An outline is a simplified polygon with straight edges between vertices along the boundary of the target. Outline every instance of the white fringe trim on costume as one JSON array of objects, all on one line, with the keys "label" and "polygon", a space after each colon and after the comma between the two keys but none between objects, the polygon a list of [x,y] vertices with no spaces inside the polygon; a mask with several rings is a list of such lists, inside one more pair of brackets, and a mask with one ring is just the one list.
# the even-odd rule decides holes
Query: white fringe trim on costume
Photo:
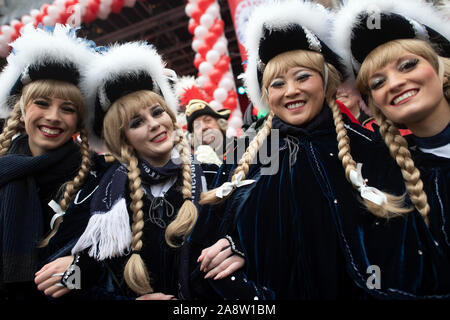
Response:
[{"label": "white fringe trim on costume", "polygon": [[99,261],[123,255],[130,247],[132,236],[128,212],[125,199],[123,198],[116,202],[109,212],[105,213],[97,213],[92,215],[84,232],[72,250],[73,255],[90,247],[88,254],[92,257]]}]

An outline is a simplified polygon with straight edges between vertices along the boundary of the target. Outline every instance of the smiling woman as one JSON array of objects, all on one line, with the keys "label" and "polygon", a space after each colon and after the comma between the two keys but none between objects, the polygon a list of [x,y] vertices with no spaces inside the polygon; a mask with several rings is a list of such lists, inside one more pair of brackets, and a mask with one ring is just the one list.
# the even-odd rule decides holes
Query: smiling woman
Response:
[{"label": "smiling woman", "polygon": [[[93,54],[85,43],[79,39],[67,27],[57,26],[53,31],[35,29],[30,25],[25,27],[20,37],[10,45],[15,49],[8,58],[8,64],[0,75],[0,115],[11,113],[0,136],[0,214],[1,218],[0,231],[2,239],[0,270],[0,299],[20,300],[42,298],[33,283],[34,275],[45,258],[56,251],[55,247],[47,247],[48,241],[57,231],[67,208],[88,177],[91,163],[86,133],[84,129],[85,107],[85,99],[80,89],[80,76],[82,69]],[[72,135],[80,133],[80,145],[73,141]],[[69,237],[76,237],[75,230]],[[46,248],[39,251],[38,245]]]}]

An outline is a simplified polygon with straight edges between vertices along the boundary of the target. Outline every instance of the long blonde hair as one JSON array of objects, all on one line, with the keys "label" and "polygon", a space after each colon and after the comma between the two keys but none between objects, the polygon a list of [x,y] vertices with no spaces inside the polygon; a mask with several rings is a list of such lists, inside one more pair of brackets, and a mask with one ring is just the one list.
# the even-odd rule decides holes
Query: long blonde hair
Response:
[{"label": "long blonde hair", "polygon": [[[24,131],[24,124],[21,119],[22,115],[22,109],[26,114],[26,109],[33,99],[40,97],[53,97],[71,101],[76,106],[78,118],[77,128],[80,134],[81,144],[80,150],[82,157],[80,168],[77,174],[72,180],[65,183],[61,188],[63,190],[63,196],[59,203],[62,210],[65,211],[88,176],[91,164],[87,134],[84,128],[84,122],[86,111],[83,97],[79,89],[73,84],[62,81],[50,79],[34,81],[24,87],[20,95],[14,98],[15,102],[12,112],[0,136],[0,156],[5,155],[10,148],[13,136]],[[54,227],[47,236],[40,242],[39,247],[45,247],[51,238],[56,234],[63,219],[63,215],[55,220]]]},{"label": "long blonde hair", "polygon": [[150,282],[150,276],[146,266],[139,253],[143,245],[142,238],[144,223],[142,207],[143,203],[142,199],[144,194],[141,184],[140,173],[138,166],[138,158],[134,149],[127,141],[124,131],[133,117],[144,107],[159,103],[169,115],[174,125],[175,133],[174,144],[180,154],[182,171],[182,192],[184,201],[175,218],[167,227],[165,233],[166,242],[173,247],[179,247],[179,238],[185,238],[191,231],[197,218],[197,209],[192,201],[190,157],[190,148],[180,128],[176,123],[176,117],[168,107],[161,96],[151,91],[142,90],[131,93],[114,102],[105,115],[103,133],[107,147],[115,158],[127,166],[131,201],[130,207],[132,215],[132,233],[131,248],[132,252],[124,268],[124,277],[127,284],[136,294],[145,294],[153,291]]},{"label": "long blonde hair", "polygon": [[[427,195],[423,189],[423,183],[420,176],[420,172],[415,165],[409,150],[407,141],[400,133],[395,123],[387,118],[375,104],[371,95],[369,84],[369,78],[374,72],[400,57],[404,50],[420,56],[428,61],[437,73],[443,72],[443,76],[450,80],[450,59],[438,56],[435,51],[427,42],[416,39],[402,39],[388,42],[374,49],[365,59],[357,76],[356,85],[360,91],[368,96],[369,101],[368,105],[376,120],[380,128],[380,133],[389,149],[391,155],[395,160],[401,169],[405,184],[407,190],[412,202],[428,224],[428,216],[430,209],[427,199]],[[450,101],[450,81],[446,81],[448,82],[443,84],[443,92],[447,101]],[[439,58],[442,62],[442,66],[443,70],[440,70]]]},{"label": "long blonde hair", "polygon": [[[333,65],[326,63],[328,70],[328,77],[325,98],[332,112],[337,135],[338,149],[338,156],[342,163],[345,173],[346,178],[351,184],[350,177],[351,170],[356,170],[356,163],[353,159],[350,152],[350,142],[339,107],[336,102],[336,93],[341,80],[340,74]],[[324,77],[325,71],[325,62],[323,56],[316,52],[301,50],[293,50],[278,55],[268,62],[265,68],[262,81],[262,86],[263,98],[268,101],[267,90],[270,83],[274,77],[285,72],[292,67],[301,66],[307,67],[318,72]],[[245,177],[248,173],[251,162],[258,151],[262,143],[269,135],[272,124],[273,112],[271,111],[267,120],[263,127],[252,141],[243,156],[235,170],[232,177],[233,182],[241,171]],[[396,196],[385,193],[388,201],[380,206],[365,199],[362,200],[368,210],[375,215],[384,218],[389,218],[410,211],[410,209],[404,207],[404,195]],[[216,196],[216,189],[215,189],[202,194],[202,199],[201,204],[216,204],[225,200],[226,198],[221,199]]]}]

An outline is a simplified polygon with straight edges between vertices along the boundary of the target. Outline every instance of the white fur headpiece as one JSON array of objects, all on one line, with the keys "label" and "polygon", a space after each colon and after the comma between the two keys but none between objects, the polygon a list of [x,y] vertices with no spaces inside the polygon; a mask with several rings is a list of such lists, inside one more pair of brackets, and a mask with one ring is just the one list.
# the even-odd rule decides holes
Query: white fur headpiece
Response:
[{"label": "white fur headpiece", "polygon": [[57,24],[52,32],[41,29],[36,29],[30,24],[24,27],[20,37],[10,44],[14,50],[7,58],[7,64],[0,75],[0,118],[4,118],[8,117],[12,107],[9,103],[12,89],[16,86],[19,80],[20,89],[32,80],[27,77],[27,70],[30,65],[42,67],[50,63],[65,66],[75,66],[81,74],[82,70],[94,55],[94,51],[90,49],[89,44],[83,39],[77,38],[70,26],[65,26]]},{"label": "white fur headpiece", "polygon": [[329,44],[329,31],[332,25],[333,13],[317,3],[289,0],[291,1],[273,1],[264,3],[255,8],[249,19],[245,36],[245,44],[248,55],[248,63],[244,77],[244,81],[248,95],[253,104],[260,109],[266,110],[270,109],[262,99],[260,82],[258,78],[258,68],[262,72],[259,53],[260,45],[260,41],[264,36],[265,29],[270,30],[282,31],[285,30],[294,24],[301,26],[306,34],[310,50],[321,52],[322,49],[318,38],[325,43]]},{"label": "white fur headpiece", "polygon": [[[129,42],[124,44],[115,44],[110,46],[107,51],[90,62],[82,82],[82,86],[88,94],[87,99],[88,105],[97,108],[101,107],[103,112],[107,111],[112,102],[105,92],[105,87],[109,83],[121,82],[124,76],[130,79],[137,79],[140,75],[144,74],[151,78],[153,83],[153,91],[162,95],[168,107],[172,110],[174,114],[177,114],[178,101],[169,82],[167,71],[165,68],[165,63],[155,49],[151,46],[144,42]],[[103,142],[100,136],[94,133],[94,126],[104,119],[95,119],[95,113],[90,113],[88,117],[87,128],[90,144],[95,148],[101,148]],[[146,88],[139,87],[140,83],[136,82],[136,90],[141,90]],[[120,97],[121,92],[114,92],[119,96],[115,98]],[[127,88],[128,91],[122,94],[130,93],[130,88]],[[97,103],[97,97],[100,103],[100,107]]]},{"label": "white fur headpiece", "polygon": [[[416,38],[432,42],[428,37],[428,32],[424,26],[432,29],[450,41],[450,20],[444,17],[444,15],[431,4],[421,0],[350,0],[340,9],[336,16],[332,32],[332,37],[333,45],[336,49],[338,53],[345,61],[349,74],[353,73],[353,69],[359,71],[360,63],[353,56],[351,48],[351,42],[354,37],[355,30],[358,28],[383,28],[383,22],[378,26],[376,22],[377,14],[383,13],[387,14],[394,13],[402,16],[409,21],[411,28],[415,32]],[[373,21],[361,21],[362,17],[359,15],[366,12],[370,15]],[[389,30],[394,33],[397,30]]]}]

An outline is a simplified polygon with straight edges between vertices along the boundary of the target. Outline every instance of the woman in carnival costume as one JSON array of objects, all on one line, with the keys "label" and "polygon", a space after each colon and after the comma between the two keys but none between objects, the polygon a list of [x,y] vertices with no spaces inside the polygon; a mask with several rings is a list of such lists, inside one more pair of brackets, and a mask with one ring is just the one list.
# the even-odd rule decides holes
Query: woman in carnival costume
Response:
[{"label": "woman in carnival costume", "polygon": [[[78,236],[83,227],[78,223],[66,222],[72,230],[57,242],[50,242],[63,220],[63,215],[82,186],[89,180],[92,163],[86,132],[84,126],[86,114],[85,98],[80,89],[80,76],[84,67],[92,58],[94,54],[86,41],[76,37],[75,32],[68,27],[57,25],[53,30],[35,29],[30,25],[25,27],[18,39],[11,44],[13,51],[7,58],[7,65],[0,75],[0,112],[2,117],[9,117],[0,136],[0,210],[2,235],[1,246],[1,297],[10,300],[44,297],[39,294],[33,281],[35,273],[44,261],[59,250],[70,251],[69,242]],[[72,137],[79,133],[80,143],[75,143]],[[55,279],[61,279],[60,275],[56,274]],[[42,247],[40,253],[37,247]]]},{"label": "woman in carnival costume", "polygon": [[[330,46],[329,33],[333,18],[330,12],[315,4],[296,1],[269,4],[256,8],[249,21],[246,42],[249,58],[245,81],[250,98],[255,105],[270,109],[268,119],[230,175],[229,181],[202,195],[202,204],[213,204],[202,212],[190,239],[198,247],[211,245],[219,237],[226,237],[216,244],[202,251],[199,258],[201,270],[210,272],[223,257],[221,250],[228,243],[245,258],[245,273],[238,278],[232,274],[230,284],[254,283],[256,288],[261,288],[255,298],[296,299],[392,299],[449,297],[450,280],[447,274],[448,262],[439,255],[421,215],[411,203],[407,195],[400,170],[391,157],[381,137],[355,124],[341,114],[336,98],[336,92],[346,68]],[[268,172],[266,163],[254,160],[264,142],[279,133],[279,150],[271,150],[272,154],[277,154],[278,170]],[[220,225],[218,234],[203,233],[221,208],[225,217],[215,223]]]},{"label": "woman in carnival costume", "polygon": [[[421,252],[425,256],[435,254],[450,258],[449,222],[450,201],[449,197],[450,165],[450,109],[449,105],[450,93],[449,77],[450,73],[450,32],[448,28],[448,20],[430,4],[420,0],[413,1],[356,1],[347,3],[338,14],[333,33],[337,48],[346,59],[348,70],[355,75],[357,88],[368,97],[369,106],[379,126],[379,131],[389,149],[391,155],[401,169],[407,191],[412,202],[424,219],[436,247],[432,250]],[[408,129],[412,132],[409,143],[399,133],[399,128]],[[428,277],[437,277],[434,273]]]},{"label": "woman in carnival costume", "polygon": [[95,106],[95,114],[89,118],[88,127],[91,133],[91,140],[101,144],[103,139],[106,147],[117,160],[104,174],[91,202],[91,215],[88,225],[72,251],[74,260],[62,279],[70,279],[78,269],[81,275],[80,288],[73,295],[86,299],[171,299],[178,296],[178,264],[179,248],[196,221],[198,196],[206,188],[200,165],[193,162],[189,145],[176,121],[175,114],[178,103],[164,73],[164,63],[154,48],[144,43],[135,42],[112,46],[89,65],[84,85],[88,92],[88,102]]}]

